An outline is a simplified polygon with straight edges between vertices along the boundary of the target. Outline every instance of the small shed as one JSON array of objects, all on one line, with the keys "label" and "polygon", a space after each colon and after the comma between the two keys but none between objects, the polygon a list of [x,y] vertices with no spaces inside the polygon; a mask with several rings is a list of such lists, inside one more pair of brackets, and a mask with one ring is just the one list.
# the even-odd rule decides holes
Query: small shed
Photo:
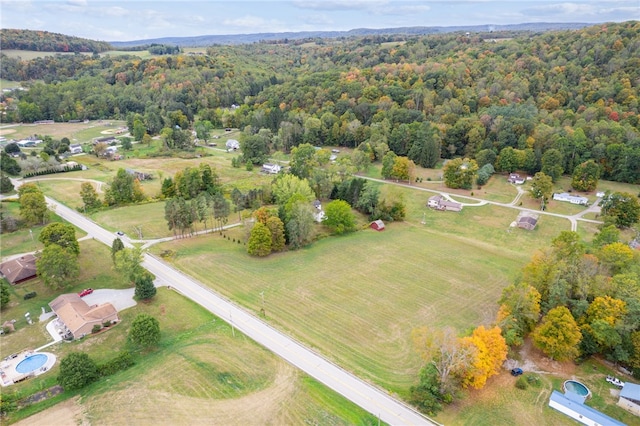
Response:
[{"label": "small shed", "polygon": [[626,382],[620,392],[619,399],[617,405],[637,416],[640,416],[640,385],[635,384]]},{"label": "small shed", "polygon": [[371,228],[377,231],[384,231],[385,229],[385,225],[383,221],[381,220],[376,220],[372,222],[371,221],[370,228]]}]

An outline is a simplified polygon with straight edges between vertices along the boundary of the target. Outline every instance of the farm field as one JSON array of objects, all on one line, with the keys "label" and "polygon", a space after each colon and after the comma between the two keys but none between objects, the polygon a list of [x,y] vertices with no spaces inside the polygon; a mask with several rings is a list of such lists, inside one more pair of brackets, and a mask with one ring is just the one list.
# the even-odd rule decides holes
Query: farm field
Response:
[{"label": "farm field", "polygon": [[78,123],[29,124],[17,124],[0,127],[0,136],[4,136],[8,139],[22,139],[34,135],[48,135],[54,138],[59,139],[65,137],[69,138],[72,143],[85,143],[89,142],[94,138],[111,134],[115,134],[115,130],[119,127],[127,124],[123,121],[113,120],[99,120],[86,123],[82,122]]},{"label": "farm field", "polygon": [[414,382],[421,362],[412,348],[410,337],[411,329],[423,326],[439,327],[449,325],[461,330],[491,321],[497,308],[496,301],[503,287],[507,285],[529,255],[503,246],[433,232],[427,228],[408,224],[391,224],[383,234],[369,230],[338,238],[324,239],[303,250],[258,259],[250,258],[242,245],[235,245],[214,235],[174,241],[152,248],[157,253],[168,249],[175,252],[174,265],[257,313],[261,307],[260,293],[264,292],[267,319],[357,374],[399,394],[405,394]]}]

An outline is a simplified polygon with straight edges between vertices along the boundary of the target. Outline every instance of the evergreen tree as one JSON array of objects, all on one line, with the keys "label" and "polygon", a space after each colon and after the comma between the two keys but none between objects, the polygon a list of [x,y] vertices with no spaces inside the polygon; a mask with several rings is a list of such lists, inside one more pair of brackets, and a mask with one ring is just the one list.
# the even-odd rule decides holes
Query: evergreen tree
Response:
[{"label": "evergreen tree", "polygon": [[157,294],[157,290],[154,284],[154,275],[146,270],[144,270],[136,276],[134,280],[135,286],[135,298],[138,300],[148,300],[152,298]]}]

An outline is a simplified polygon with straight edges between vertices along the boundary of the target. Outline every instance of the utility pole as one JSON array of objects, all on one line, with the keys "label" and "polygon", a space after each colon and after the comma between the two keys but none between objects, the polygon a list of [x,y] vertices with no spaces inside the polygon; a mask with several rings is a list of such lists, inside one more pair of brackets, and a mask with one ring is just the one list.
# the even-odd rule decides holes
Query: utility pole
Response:
[{"label": "utility pole", "polygon": [[265,305],[264,292],[265,291],[261,291],[260,293],[262,300],[262,305],[261,312],[263,317],[266,317]]}]

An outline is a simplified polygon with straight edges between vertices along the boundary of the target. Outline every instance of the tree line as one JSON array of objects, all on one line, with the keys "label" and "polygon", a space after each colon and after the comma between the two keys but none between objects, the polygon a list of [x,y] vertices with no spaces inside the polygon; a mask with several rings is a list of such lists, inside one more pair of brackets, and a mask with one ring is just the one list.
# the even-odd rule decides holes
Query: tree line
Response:
[{"label": "tree line", "polygon": [[48,52],[102,52],[114,49],[109,43],[44,31],[13,29],[0,29],[1,49],[8,49]]}]

